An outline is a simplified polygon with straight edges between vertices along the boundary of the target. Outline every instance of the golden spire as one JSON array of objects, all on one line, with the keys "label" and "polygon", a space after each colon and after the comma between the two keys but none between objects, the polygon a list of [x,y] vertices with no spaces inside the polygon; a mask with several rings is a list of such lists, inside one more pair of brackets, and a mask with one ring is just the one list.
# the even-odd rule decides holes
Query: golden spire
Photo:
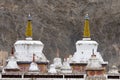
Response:
[{"label": "golden spire", "polygon": [[26,32],[25,33],[26,37],[32,37],[32,19],[30,14],[29,13],[28,20],[26,28]]},{"label": "golden spire", "polygon": [[86,38],[90,38],[90,34],[89,23],[89,18],[88,14],[86,14],[85,19],[84,29],[84,33],[83,37]]}]

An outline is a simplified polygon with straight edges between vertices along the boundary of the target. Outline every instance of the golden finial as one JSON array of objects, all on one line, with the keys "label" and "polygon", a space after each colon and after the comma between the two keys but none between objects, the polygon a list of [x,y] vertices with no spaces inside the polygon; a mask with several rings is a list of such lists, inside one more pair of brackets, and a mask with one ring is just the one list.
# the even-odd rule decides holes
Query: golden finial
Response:
[{"label": "golden finial", "polygon": [[32,37],[32,19],[30,14],[29,13],[28,20],[26,28],[26,32],[25,33],[26,37]]},{"label": "golden finial", "polygon": [[90,38],[90,34],[89,23],[89,18],[88,14],[86,14],[85,18],[84,31],[83,37],[86,38]]}]

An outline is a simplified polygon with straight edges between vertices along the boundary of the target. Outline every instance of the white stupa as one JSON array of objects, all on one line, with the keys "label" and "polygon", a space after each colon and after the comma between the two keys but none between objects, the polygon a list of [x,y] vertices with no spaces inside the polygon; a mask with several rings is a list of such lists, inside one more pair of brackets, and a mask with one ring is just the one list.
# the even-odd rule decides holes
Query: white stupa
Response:
[{"label": "white stupa", "polygon": [[68,55],[70,56],[67,58],[68,63],[71,63],[72,61],[72,55]]},{"label": "white stupa", "polygon": [[95,54],[98,59],[99,59],[101,63],[106,64],[108,63],[106,62],[107,63],[104,62],[102,57],[100,53],[98,51],[97,53],[98,43],[96,41],[92,40],[91,41],[90,35],[89,24],[89,20],[88,13],[85,17],[85,19],[84,32],[83,39],[76,42],[76,52],[74,54],[72,59],[74,63],[81,63],[81,60],[83,64],[83,62],[86,63],[87,63],[90,58],[92,54],[92,50],[94,49]]},{"label": "white stupa", "polygon": [[36,62],[35,61],[35,54],[33,54],[33,59],[32,63],[31,63],[29,68],[29,72],[40,72],[40,71]]},{"label": "white stupa", "polygon": [[99,60],[94,53],[93,51],[93,55],[92,53],[90,60],[89,58],[88,66],[87,64],[86,68],[92,70],[96,70],[103,69],[101,62]]},{"label": "white stupa", "polygon": [[110,69],[108,73],[113,74],[119,74],[118,68],[114,65],[113,65],[111,69]]},{"label": "white stupa", "polygon": [[8,58],[8,62],[4,69],[10,71],[19,71],[20,69],[18,65],[17,64],[15,56],[14,58],[14,53],[13,48],[11,54],[11,55],[9,59]]},{"label": "white stupa", "polygon": [[68,59],[64,59],[63,66],[61,68],[61,73],[70,73],[68,74],[72,73],[72,69],[68,61],[66,60]]},{"label": "white stupa", "polygon": [[55,66],[56,65],[52,64],[50,66],[50,70],[49,68],[48,73],[54,74],[58,73],[57,72],[55,68]]},{"label": "white stupa", "polygon": [[33,40],[32,39],[32,22],[31,24],[32,20],[30,14],[28,17],[28,21],[26,29],[26,39],[24,40],[20,40],[16,41],[14,45],[15,47],[15,57],[16,57],[18,62],[21,61],[19,62],[23,61],[22,62],[26,61],[31,62],[32,60],[32,58],[33,52],[36,56],[36,61],[44,62],[48,62],[48,61],[42,51],[44,46],[44,45],[41,41]]},{"label": "white stupa", "polygon": [[53,63],[56,69],[60,69],[62,66],[62,61],[60,57],[59,56],[59,50],[57,48],[57,56],[54,58]]}]

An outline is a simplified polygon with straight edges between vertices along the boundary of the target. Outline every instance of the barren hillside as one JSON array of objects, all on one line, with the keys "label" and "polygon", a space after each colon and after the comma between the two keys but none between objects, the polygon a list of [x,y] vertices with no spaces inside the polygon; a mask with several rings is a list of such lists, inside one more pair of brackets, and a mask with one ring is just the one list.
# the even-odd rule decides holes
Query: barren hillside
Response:
[{"label": "barren hillside", "polygon": [[25,35],[24,34],[27,20],[27,16],[30,12],[31,13],[33,21],[33,39],[38,40],[40,40],[45,44],[44,49],[44,53],[50,61],[51,60],[56,56],[56,48],[58,47],[60,50],[60,55],[62,58],[69,55],[69,54],[73,54],[75,51],[75,42],[80,39],[82,39],[82,35],[84,22],[84,16],[87,12],[88,13],[90,17],[90,24],[92,39],[97,41],[99,43],[99,47],[98,52],[99,50],[106,61],[107,59],[110,63],[109,65],[110,67],[113,63],[120,67],[120,0],[0,0],[0,49],[10,51],[10,49],[13,45],[16,40],[19,39],[25,39]]}]

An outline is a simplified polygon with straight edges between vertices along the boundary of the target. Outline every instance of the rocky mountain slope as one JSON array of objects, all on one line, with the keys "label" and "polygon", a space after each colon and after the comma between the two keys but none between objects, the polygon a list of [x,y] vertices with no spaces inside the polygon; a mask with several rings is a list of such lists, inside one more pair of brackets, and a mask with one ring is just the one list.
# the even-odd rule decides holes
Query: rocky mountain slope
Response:
[{"label": "rocky mountain slope", "polygon": [[56,56],[56,50],[58,47],[60,51],[60,55],[62,58],[74,53],[75,51],[75,42],[80,39],[82,39],[83,31],[84,20],[84,16],[87,12],[88,13],[90,17],[90,21],[91,35],[92,39],[97,41],[99,43],[99,47],[98,52],[99,50],[106,61],[107,59],[110,63],[109,66],[113,65],[114,64],[120,67],[120,16],[120,0],[0,0],[0,49],[10,51],[10,48],[13,46],[14,42],[18,39],[25,39],[25,35],[24,34],[27,20],[27,16],[30,12],[31,13],[33,20],[33,39],[38,40],[40,40],[45,44],[44,49],[44,53],[50,61],[51,60]]}]

